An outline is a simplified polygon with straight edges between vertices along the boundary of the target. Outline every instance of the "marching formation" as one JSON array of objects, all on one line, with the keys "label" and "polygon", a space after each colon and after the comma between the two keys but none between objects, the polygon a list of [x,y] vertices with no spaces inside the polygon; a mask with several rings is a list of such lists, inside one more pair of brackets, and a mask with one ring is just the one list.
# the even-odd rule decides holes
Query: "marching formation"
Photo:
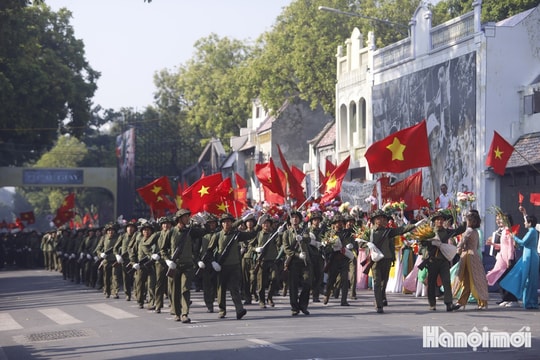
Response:
[{"label": "marching formation", "polygon": [[[500,306],[516,306],[521,299],[523,308],[538,309],[538,273],[539,269],[537,219],[523,212],[527,234],[522,240],[513,233],[511,218],[498,208],[495,214],[499,228],[484,242],[480,230],[480,215],[472,209],[459,218],[449,209],[441,209],[432,213],[415,212],[416,218],[409,221],[399,206],[387,210],[377,209],[369,214],[345,208],[335,211],[280,209],[281,213],[254,209],[237,218],[227,212],[218,217],[209,213],[192,214],[188,209],[179,209],[174,216],[162,217],[155,222],[144,219],[75,231],[66,229],[48,232],[41,237],[41,247],[45,269],[60,271],[64,279],[102,290],[105,297],[118,299],[122,290],[127,301],[136,301],[140,308],[162,313],[167,298],[175,321],[190,323],[191,291],[202,291],[207,313],[217,312],[219,318],[227,317],[227,299],[232,300],[236,319],[241,320],[247,313],[246,305],[257,304],[262,308],[274,307],[274,296],[288,294],[292,316],[309,315],[309,302],[321,302],[325,305],[337,298],[341,306],[350,306],[349,299],[356,299],[358,289],[372,289],[375,311],[382,314],[388,303],[386,292],[399,292],[427,297],[429,310],[436,311],[438,298],[444,301],[446,311],[457,311],[472,303],[481,311],[488,308],[488,287],[498,285],[501,290]],[[486,275],[481,256],[495,256],[495,265]],[[518,258],[515,244],[523,247],[523,255]]]}]

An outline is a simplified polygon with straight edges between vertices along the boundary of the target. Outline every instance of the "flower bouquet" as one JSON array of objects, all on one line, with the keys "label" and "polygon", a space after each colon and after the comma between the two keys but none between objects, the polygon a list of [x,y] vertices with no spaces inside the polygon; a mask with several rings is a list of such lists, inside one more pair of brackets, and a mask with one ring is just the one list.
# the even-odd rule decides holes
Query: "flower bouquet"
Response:
[{"label": "flower bouquet", "polygon": [[413,237],[421,241],[426,240],[430,240],[434,238],[435,238],[436,234],[433,228],[430,223],[422,223],[424,224],[418,226],[411,232]]}]

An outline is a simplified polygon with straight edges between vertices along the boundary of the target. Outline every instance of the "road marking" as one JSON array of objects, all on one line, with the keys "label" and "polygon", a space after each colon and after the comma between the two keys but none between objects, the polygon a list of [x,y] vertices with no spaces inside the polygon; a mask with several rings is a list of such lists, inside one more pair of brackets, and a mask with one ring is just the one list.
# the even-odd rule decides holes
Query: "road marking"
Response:
[{"label": "road marking", "polygon": [[118,319],[135,318],[139,316],[135,315],[134,315],[125,311],[106,304],[100,303],[102,304],[91,304],[85,305],[94,310],[95,310],[115,319]]},{"label": "road marking", "polygon": [[245,339],[251,342],[255,343],[259,345],[264,345],[265,347],[269,347],[279,351],[288,351],[292,349],[282,346],[278,345],[265,341],[266,340],[257,339],[251,338],[253,339]]},{"label": "road marking", "polygon": [[12,316],[6,313],[0,313],[0,331],[22,329],[23,327],[12,318]]},{"label": "road marking", "polygon": [[81,323],[82,321],[75,318],[61,310],[57,308],[50,308],[48,309],[42,309],[38,311],[42,313],[42,314],[49,318],[58,324],[63,325]]}]

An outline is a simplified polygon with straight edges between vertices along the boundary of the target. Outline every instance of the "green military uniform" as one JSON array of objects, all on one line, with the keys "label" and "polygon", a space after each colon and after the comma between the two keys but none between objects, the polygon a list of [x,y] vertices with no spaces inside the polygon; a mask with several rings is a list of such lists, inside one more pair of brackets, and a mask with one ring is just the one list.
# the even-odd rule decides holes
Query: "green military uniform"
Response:
[{"label": "green military uniform", "polygon": [[116,298],[118,298],[118,280],[113,271],[113,265],[116,261],[115,255],[113,252],[114,246],[116,245],[118,238],[113,224],[109,224],[104,228],[105,234],[99,241],[95,251],[102,260],[100,267],[103,269],[103,279],[104,295],[108,298],[112,295]]},{"label": "green military uniform", "polygon": [[[242,257],[241,263],[242,273],[242,291],[241,295],[244,300],[244,305],[248,305],[252,303],[252,298],[255,298],[255,301],[258,301],[258,296],[256,290],[256,277],[254,273],[255,263],[255,257],[254,246],[255,238],[254,238],[240,244]],[[248,221],[255,222],[255,218],[251,218],[246,221],[246,225]]]},{"label": "green military uniform", "polygon": [[214,259],[214,255],[212,251],[208,251],[208,247],[212,240],[212,237],[219,232],[219,228],[217,228],[217,218],[211,214],[207,214],[206,223],[208,233],[203,236],[201,240],[201,245],[199,251],[199,262],[200,264],[198,272],[201,274],[202,280],[203,298],[208,312],[212,313],[214,311],[213,307],[214,301],[217,295],[216,293],[217,285],[217,276],[211,267],[211,259]]},{"label": "green military uniform", "polygon": [[[292,315],[296,316],[301,310],[305,315],[309,315],[308,307],[310,294],[312,283],[312,266],[308,248],[311,239],[308,233],[301,234],[302,232],[299,226],[302,218],[301,213],[295,211],[291,213],[291,225],[282,235],[283,246],[286,257],[286,269],[288,273],[289,296]],[[293,223],[292,220],[296,216],[298,223]]]},{"label": "green military uniform", "polygon": [[[119,236],[118,240],[114,248],[114,253],[116,258],[115,269],[119,277],[121,276],[125,295],[127,302],[131,300],[134,280],[133,275],[126,267],[129,263],[129,254],[134,252],[137,246],[136,239],[137,241],[137,234],[136,232],[137,228],[135,220],[126,224],[124,228],[125,232]],[[131,231],[127,229],[131,227]]]},{"label": "green military uniform", "polygon": [[320,294],[324,276],[324,260],[320,248],[325,230],[325,228],[319,224],[323,219],[321,212],[313,212],[310,217],[310,228],[309,226],[310,243],[308,249],[312,265],[312,272],[313,276],[312,281],[312,296],[313,302],[320,302]]},{"label": "green military uniform", "polygon": [[[281,239],[278,235],[277,231],[273,231],[272,227],[273,223],[273,219],[269,217],[263,221],[270,223],[267,232],[264,228],[258,234],[256,238],[256,249],[259,250],[256,267],[257,285],[257,292],[260,306],[264,308],[267,303],[273,307],[274,305],[273,296],[278,290],[278,269],[276,261],[281,245]],[[268,286],[268,297],[265,296],[265,291]]]},{"label": "green military uniform", "polygon": [[173,224],[173,220],[166,217],[163,217],[157,220],[161,230],[157,234],[156,253],[152,254],[152,259],[155,260],[156,281],[155,294],[155,306],[149,306],[149,310],[155,309],[155,313],[160,313],[163,306],[163,299],[165,292],[168,292],[168,282],[166,274],[168,268],[163,258],[162,260],[159,254],[164,244]]},{"label": "green military uniform", "polygon": [[[213,237],[209,247],[210,251],[217,250],[217,262],[221,268],[217,276],[217,292],[219,312],[219,317],[222,318],[226,316],[226,291],[228,289],[236,310],[237,319],[241,319],[246,314],[246,310],[243,307],[240,293],[241,281],[241,260],[239,243],[251,240],[256,235],[256,231],[248,232],[241,232],[235,229],[230,228],[227,230],[224,228]],[[225,222],[228,223],[234,221],[234,217],[230,214],[223,214],[220,219],[223,227]]]},{"label": "green military uniform", "polygon": [[140,227],[140,234],[137,243],[137,251],[130,255],[130,260],[135,268],[137,269],[135,276],[135,286],[136,290],[135,295],[139,308],[143,309],[146,298],[148,298],[149,307],[155,307],[155,297],[156,275],[154,262],[151,258],[153,254],[157,253],[156,246],[159,235],[159,233],[153,233],[153,225],[149,222],[145,222]]}]

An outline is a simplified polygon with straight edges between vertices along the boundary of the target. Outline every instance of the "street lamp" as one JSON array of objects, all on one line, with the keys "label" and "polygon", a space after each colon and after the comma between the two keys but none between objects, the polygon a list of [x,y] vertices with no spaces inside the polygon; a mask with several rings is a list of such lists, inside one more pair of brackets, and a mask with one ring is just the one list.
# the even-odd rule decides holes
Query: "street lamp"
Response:
[{"label": "street lamp", "polygon": [[328,7],[324,6],[320,6],[319,5],[318,10],[322,11],[335,13],[351,17],[357,17],[374,21],[385,23],[385,24],[394,26],[398,27],[402,29],[407,29],[407,35],[408,33],[409,28],[406,24],[397,23],[386,20],[379,19],[361,15],[356,13],[342,11],[338,9]]}]

